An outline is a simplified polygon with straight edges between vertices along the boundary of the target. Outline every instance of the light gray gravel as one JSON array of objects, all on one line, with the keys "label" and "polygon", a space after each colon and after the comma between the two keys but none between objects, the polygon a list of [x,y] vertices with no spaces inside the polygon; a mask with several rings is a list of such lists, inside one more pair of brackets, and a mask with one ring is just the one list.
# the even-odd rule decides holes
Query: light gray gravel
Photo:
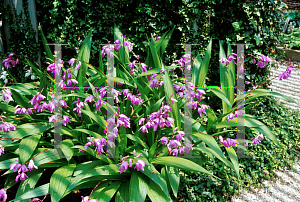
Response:
[{"label": "light gray gravel", "polygon": [[255,188],[251,185],[246,189],[241,189],[238,194],[231,198],[231,202],[270,202],[299,202],[300,200],[300,161],[297,161],[293,167],[295,170],[295,172],[286,168],[282,171],[277,170],[273,170],[274,174],[280,179],[276,181],[269,180],[265,180],[261,183],[266,187],[262,188]]},{"label": "light gray gravel", "polygon": [[[292,70],[291,76],[290,78],[283,80],[278,80],[278,78],[276,78],[271,81],[272,83],[269,87],[275,92],[277,92],[289,97],[300,103],[300,63],[294,62],[292,62],[292,65],[297,69],[293,71]],[[280,68],[276,69],[275,68],[271,69],[271,78],[269,79],[276,77],[286,71],[286,69],[288,66],[288,61],[280,62],[272,60],[272,64],[273,63],[277,65],[277,63],[279,67]],[[296,110],[300,110],[300,106],[294,103],[284,100],[280,99],[279,101],[284,103],[284,105]]]}]

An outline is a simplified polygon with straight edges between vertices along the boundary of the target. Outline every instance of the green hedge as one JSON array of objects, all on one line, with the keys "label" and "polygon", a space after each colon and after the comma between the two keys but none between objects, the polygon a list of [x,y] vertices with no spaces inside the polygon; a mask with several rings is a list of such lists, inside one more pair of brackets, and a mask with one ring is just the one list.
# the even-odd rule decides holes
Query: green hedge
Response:
[{"label": "green hedge", "polygon": [[[279,9],[281,0],[276,1],[268,0],[257,0],[248,2],[247,0],[220,0],[188,1],[160,0],[156,1],[138,0],[114,0],[106,1],[88,0],[84,1],[64,0],[46,1],[36,0],[37,18],[41,24],[43,30],[49,43],[67,43],[71,46],[63,46],[63,53],[64,59],[68,59],[76,53],[75,48],[79,47],[79,43],[87,34],[90,28],[93,28],[93,41],[91,53],[92,57],[91,64],[97,65],[99,54],[101,50],[99,44],[104,44],[113,40],[112,29],[115,23],[123,34],[135,42],[134,51],[139,54],[142,60],[146,58],[146,52],[144,43],[151,34],[161,34],[175,25],[175,29],[169,46],[166,51],[169,60],[165,62],[170,64],[175,60],[180,58],[184,53],[183,46],[175,44],[201,44],[192,46],[192,51],[194,56],[198,53],[203,54],[211,36],[214,40],[212,60],[217,60],[218,46],[218,40],[230,41],[232,43],[249,43],[253,44],[245,53],[250,53],[259,52],[266,55],[275,55],[274,51],[282,29],[278,23],[282,14]],[[23,46],[14,46],[5,53],[12,52],[18,53],[22,51],[28,55],[34,55],[34,50],[28,50],[24,47],[31,46],[30,42],[24,40]],[[211,80],[208,84],[213,85],[219,83],[218,70],[218,63],[214,62],[209,70]],[[266,70],[259,70],[250,65],[248,68],[250,70],[251,78],[259,81],[258,74],[263,76],[267,74]],[[10,39],[11,44],[16,44],[17,36],[18,32],[14,32],[14,37]],[[45,63],[45,53],[41,61]],[[7,11],[5,16],[10,16]]]}]

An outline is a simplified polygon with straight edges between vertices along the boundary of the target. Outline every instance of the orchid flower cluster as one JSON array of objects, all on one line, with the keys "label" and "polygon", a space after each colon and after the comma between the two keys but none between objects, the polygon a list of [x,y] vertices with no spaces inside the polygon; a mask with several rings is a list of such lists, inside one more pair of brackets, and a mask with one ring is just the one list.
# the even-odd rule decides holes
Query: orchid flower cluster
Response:
[{"label": "orchid flower cluster", "polygon": [[170,105],[164,105],[164,101],[163,100],[162,107],[156,112],[154,112],[149,115],[147,115],[149,120],[148,120],[146,124],[144,123],[146,119],[145,118],[141,118],[139,121],[139,125],[144,125],[138,130],[140,131],[141,129],[143,133],[148,133],[148,128],[153,127],[153,131],[156,131],[159,125],[160,128],[169,127],[173,127],[174,119],[168,116],[171,111],[171,109]]},{"label": "orchid flower cluster", "polygon": [[243,116],[245,114],[245,110],[236,110],[233,115],[233,113],[228,114],[227,118],[227,122],[229,122],[229,120],[231,120],[236,117]]},{"label": "orchid flower cluster", "polygon": [[0,157],[3,153],[4,155],[4,148],[1,144],[0,146]]},{"label": "orchid flower cluster", "polygon": [[[128,156],[130,155],[121,158],[120,161],[122,162],[117,165],[121,165],[119,169],[120,170],[120,174],[128,169],[129,168],[127,167],[132,168],[133,164],[134,157],[135,158],[139,158],[142,154],[141,152],[139,155],[135,156],[136,152],[134,149],[133,154],[133,158],[131,158],[127,161],[126,162],[126,158],[130,157]],[[143,160],[137,160],[137,164],[136,162],[134,169],[137,169],[137,171],[141,171],[140,170],[144,171],[145,163]]]},{"label": "orchid flower cluster", "polygon": [[[206,113],[206,110],[211,107],[208,107],[210,106],[204,104],[200,104],[201,101],[203,97],[202,96],[203,94],[207,94],[206,93],[205,91],[201,89],[196,89],[198,90],[194,91],[194,85],[190,82],[188,82],[187,89],[188,87],[188,91],[186,91],[186,89],[184,85],[183,85],[180,87],[179,85],[173,84],[175,90],[180,98],[184,98],[183,97],[184,92],[189,94],[189,96],[193,99],[195,96],[199,101],[199,105],[202,107],[199,107],[198,106],[198,101],[191,100],[187,103],[187,107],[189,107],[195,110],[198,107],[198,108],[198,110],[197,110],[200,115],[200,117],[202,117],[202,113]],[[173,102],[177,102],[178,101],[172,98],[171,97],[172,104]],[[178,92],[181,91],[183,92]]]},{"label": "orchid flower cluster", "polygon": [[3,189],[3,187],[0,191],[0,202],[6,202],[7,198],[7,196],[6,189]]},{"label": "orchid flower cluster", "polygon": [[2,89],[3,98],[5,103],[9,104],[10,101],[14,101],[12,97],[12,93],[11,93],[10,89],[4,89],[3,91]]},{"label": "orchid flower cluster", "polygon": [[168,150],[168,153],[173,155],[174,156],[178,156],[178,154],[182,155],[183,154],[186,152],[187,153],[189,153],[190,150],[193,150],[192,146],[194,145],[190,143],[185,143],[182,147],[181,142],[181,140],[184,140],[183,136],[185,135],[185,132],[181,131],[175,131],[179,128],[177,126],[174,130],[174,133],[176,132],[177,132],[176,139],[177,140],[173,140],[175,134],[173,134],[173,136],[171,140],[169,140],[169,138],[165,136],[162,137],[159,141],[160,141],[162,145],[166,145]]},{"label": "orchid flower cluster", "polygon": [[[105,152],[104,151],[103,147],[107,145],[108,144],[112,149],[114,145],[115,146],[114,142],[114,138],[117,137],[118,129],[118,127],[123,126],[126,128],[130,128],[130,118],[123,114],[117,115],[119,114],[114,114],[112,117],[107,120],[107,124],[106,129],[107,131],[104,130],[104,133],[107,133],[106,138],[103,137],[99,139],[97,138],[93,140],[92,139],[90,136],[90,141],[86,143],[84,147],[86,149],[85,150],[81,149],[78,151],[84,153],[87,148],[87,147],[91,146],[95,146],[95,150],[93,151],[97,151],[97,155],[102,155],[100,154]],[[115,122],[117,123],[115,128],[114,126]],[[116,122],[115,120],[116,118]]]},{"label": "orchid flower cluster", "polygon": [[[184,70],[181,68],[185,66],[185,62],[189,64],[190,64],[191,60],[187,60],[186,62],[186,58],[190,58],[191,56],[191,54],[184,54],[182,58],[178,60],[176,60],[177,64],[178,62],[179,68],[182,72]],[[192,66],[186,66],[189,67],[186,69],[191,70],[192,70]]]},{"label": "orchid flower cluster", "polygon": [[[16,126],[13,125],[13,124],[5,122],[1,116],[0,118],[3,123],[1,124],[0,125],[0,130],[4,132],[7,132],[16,130]],[[1,151],[1,145],[0,148],[0,157],[2,152],[4,155],[4,147]]]},{"label": "orchid flower cluster", "polygon": [[129,89],[123,89],[122,92],[125,98],[128,98],[126,99],[130,100],[134,107],[136,105],[141,105],[143,101],[140,97],[136,97],[136,96],[129,92]]},{"label": "orchid flower cluster", "polygon": [[286,70],[282,75],[281,73],[278,77],[279,80],[286,79],[290,77],[291,77],[291,72],[292,70],[296,70],[292,64],[291,63],[289,59],[289,68],[288,66]]},{"label": "orchid flower cluster", "polygon": [[2,60],[4,61],[1,61],[5,64],[4,65],[7,69],[11,68],[10,64],[14,66],[18,64],[19,64],[19,59],[18,58],[15,60],[14,60],[11,58],[15,55],[12,53],[11,54],[10,53],[8,57],[10,57]]},{"label": "orchid flower cluster", "polygon": [[224,141],[222,136],[220,134],[219,138],[220,142],[221,143],[227,148],[232,147],[230,146],[234,146],[238,144],[240,144],[235,140],[230,138],[226,138],[226,140]]},{"label": "orchid flower cluster", "polygon": [[[28,169],[25,164],[27,164],[26,162],[24,165],[23,165],[19,163],[12,163],[10,166],[10,170],[14,170],[14,172],[17,172],[18,170],[18,175],[16,176],[15,181],[18,182],[19,178],[22,182],[23,181],[27,178],[29,177],[25,174],[28,172],[33,170],[34,169],[38,169],[37,165],[36,167],[32,159],[28,162],[28,164],[29,162],[28,167]],[[16,161],[20,162],[17,160],[16,160]]]},{"label": "orchid flower cluster", "polygon": [[158,75],[156,74],[152,74],[154,75],[149,75],[150,84],[148,85],[153,89],[155,87],[161,87],[163,85],[163,81],[161,81],[159,82],[156,77]]},{"label": "orchid flower cluster", "polygon": [[[110,44],[108,45],[104,45],[102,48],[101,55],[103,59],[106,54],[109,55],[107,56],[113,57],[114,53],[113,53],[115,49],[118,52],[120,49],[121,48],[120,39],[117,39],[114,43],[115,45]],[[132,51],[132,48],[133,44],[125,40],[124,42],[124,46],[130,51]],[[126,35],[123,37],[126,38]],[[110,43],[109,41],[108,43]]]}]

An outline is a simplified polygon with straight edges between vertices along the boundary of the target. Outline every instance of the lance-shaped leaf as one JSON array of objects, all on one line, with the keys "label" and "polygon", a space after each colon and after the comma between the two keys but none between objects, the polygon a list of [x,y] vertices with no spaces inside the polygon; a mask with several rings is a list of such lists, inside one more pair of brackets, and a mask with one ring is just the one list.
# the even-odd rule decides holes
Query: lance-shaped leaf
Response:
[{"label": "lance-shaped leaf", "polygon": [[[19,126],[16,127],[18,128],[14,131],[10,131],[6,133],[6,138],[23,138],[32,135],[39,134],[46,131],[47,130],[54,127],[54,124],[52,123],[39,123],[36,125],[30,124],[26,123],[28,124],[23,124]],[[0,132],[0,134],[4,134],[2,133]]]},{"label": "lance-shaped leaf", "polygon": [[233,170],[234,168],[234,167],[224,155],[221,149],[215,139],[211,136],[206,134],[200,133],[193,133],[193,135],[197,137],[201,140],[212,149],[212,154],[218,158],[227,165],[227,166],[232,168]]},{"label": "lance-shaped leaf", "polygon": [[235,151],[232,147],[228,147],[230,148],[226,148],[226,150],[232,163],[234,167],[234,172],[235,170],[237,177],[238,175],[238,179],[240,177],[239,174],[239,167],[238,158]]},{"label": "lance-shaped leaf", "polygon": [[[35,169],[31,171],[27,174],[28,176],[28,178],[24,181],[21,182],[17,191],[15,198],[17,198],[22,195],[29,192],[29,191],[33,190],[35,186],[40,178],[44,170],[42,169]],[[27,202],[27,200],[21,200],[18,202]]]},{"label": "lance-shaped leaf", "polygon": [[59,202],[62,198],[64,194],[65,191],[70,183],[70,180],[76,166],[75,164],[72,164],[65,166],[58,169],[53,173],[50,179],[50,189],[51,201],[54,202]]},{"label": "lance-shaped leaf", "polygon": [[187,159],[182,158],[178,157],[166,156],[164,157],[159,157],[152,160],[151,163],[156,164],[158,164],[170,166],[186,170],[192,171],[199,172],[214,176],[215,178],[219,179],[219,178],[213,175],[201,166]]},{"label": "lance-shaped leaf", "polygon": [[170,167],[166,167],[167,174],[169,182],[175,197],[177,198],[178,191],[180,179],[179,172],[178,168]]},{"label": "lance-shaped leaf", "polygon": [[156,185],[153,181],[149,181],[147,194],[151,200],[153,202],[168,202],[169,200],[169,196],[166,195],[159,186]]},{"label": "lance-shaped leaf", "polygon": [[91,118],[97,123],[104,129],[106,128],[106,124],[107,124],[103,117],[98,115],[93,112],[84,110],[82,110],[82,112]]},{"label": "lance-shaped leaf", "polygon": [[23,164],[25,164],[30,158],[32,154],[36,148],[39,142],[41,135],[34,135],[27,137],[21,140],[19,147],[20,162]]},{"label": "lance-shaped leaf", "polygon": [[134,171],[131,176],[130,181],[129,193],[130,197],[130,201],[143,201],[145,200],[148,188],[148,184],[149,178],[148,178],[144,175],[141,173],[137,171]]},{"label": "lance-shaped leaf", "polygon": [[[209,89],[209,90],[205,92],[209,93],[211,92],[221,99],[223,103],[224,102],[229,108],[232,108],[232,106],[230,102],[222,90],[218,88],[211,88],[213,89]],[[224,114],[224,111],[223,112]]]},{"label": "lance-shaped leaf", "polygon": [[[178,100],[177,98],[177,94],[176,93],[172,82],[169,75],[168,71],[165,71],[163,77],[164,84],[164,88],[167,100],[170,105],[172,110],[171,115],[171,117],[175,120],[173,125],[173,129],[175,129],[177,127],[181,128],[181,119],[180,121],[181,115],[180,117],[178,102],[171,103],[171,95],[173,94],[172,98]],[[161,62],[162,66],[163,71],[164,70],[164,66]]]},{"label": "lance-shaped leaf", "polygon": [[[78,86],[82,87],[84,85],[82,85],[86,75],[85,73],[87,70],[87,64],[85,63],[89,63],[91,47],[92,35],[92,31],[91,29],[89,33],[87,36],[84,40],[81,47],[79,52],[78,57],[81,62],[81,66],[79,70],[80,71],[75,71],[75,77],[76,77],[78,82]],[[79,92],[82,93],[83,91],[83,89],[81,88],[80,87]]]},{"label": "lance-shaped leaf", "polygon": [[201,63],[200,68],[200,72],[199,71],[199,70],[196,71],[200,73],[199,74],[196,75],[196,77],[200,78],[198,80],[198,82],[195,82],[195,86],[202,87],[204,86],[205,81],[209,65],[209,63],[211,56],[212,41],[212,37],[207,47],[206,53],[204,57],[203,61],[201,61],[197,60]]},{"label": "lance-shaped leaf", "polygon": [[99,188],[94,190],[91,196],[92,199],[97,199],[98,201],[99,202],[109,202],[115,194],[122,183],[121,181],[115,181],[110,185],[103,188],[104,187],[99,187]]},{"label": "lance-shaped leaf", "polygon": [[41,196],[45,196],[49,191],[49,183],[42,185],[22,195],[17,198],[11,201],[16,201],[21,200],[30,199]]}]

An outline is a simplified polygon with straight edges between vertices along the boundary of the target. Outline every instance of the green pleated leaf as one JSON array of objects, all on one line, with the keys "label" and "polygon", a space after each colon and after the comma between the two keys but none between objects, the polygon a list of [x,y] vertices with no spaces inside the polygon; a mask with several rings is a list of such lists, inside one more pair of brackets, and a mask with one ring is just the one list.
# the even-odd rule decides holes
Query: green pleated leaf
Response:
[{"label": "green pleated leaf", "polygon": [[36,148],[39,142],[41,135],[33,135],[28,137],[27,137],[21,140],[19,147],[19,151],[20,161],[23,165],[24,164],[30,159],[32,154]]},{"label": "green pleated leaf", "polygon": [[212,149],[210,150],[214,156],[215,156],[229,167],[232,167],[230,168],[234,169],[234,167],[224,155],[221,149],[215,139],[211,136],[206,134],[200,133],[194,133],[192,134],[201,140]]},{"label": "green pleated leaf", "polygon": [[[16,127],[18,128],[14,131],[10,131],[5,133],[7,139],[8,138],[23,138],[32,135],[40,134],[40,133],[44,132],[49,129],[54,127],[54,124],[52,123],[39,123],[36,125],[30,124],[26,123],[28,124],[23,124],[19,126]],[[3,132],[1,133],[0,131],[0,134],[4,134]]]},{"label": "green pleated leaf", "polygon": [[[158,185],[167,197],[169,194],[166,182],[162,177],[160,174],[153,165],[151,162],[148,166],[147,163],[144,168],[144,171],[140,171],[142,172],[152,180],[152,181],[156,183],[156,187]],[[154,170],[154,174],[153,172]]]},{"label": "green pleated leaf", "polygon": [[91,170],[84,172],[81,174],[72,179],[72,182],[68,188],[67,192],[68,191],[70,191],[84,182],[84,178],[85,179],[97,176],[103,176],[104,179],[108,178],[109,176],[116,177],[120,179],[122,176],[126,176],[126,174],[130,172],[127,171],[121,175],[120,176],[119,166],[114,164],[109,165],[99,166]]},{"label": "green pleated leaf", "polygon": [[163,157],[160,157],[153,159],[151,163],[156,164],[166,165],[169,166],[191,171],[199,172],[214,176],[214,177],[219,179],[219,178],[213,175],[201,166],[187,159],[182,158],[178,157],[167,156]]},{"label": "green pleated leaf", "polygon": [[[87,72],[87,67],[88,67],[86,63],[89,63],[91,47],[92,37],[92,31],[91,29],[89,33],[87,36],[84,40],[81,47],[79,52],[78,57],[81,62],[81,66],[79,70],[77,71],[75,71],[75,77],[77,78],[78,84],[79,87],[82,87],[83,85],[82,86],[84,80],[86,76],[85,72]],[[81,93],[84,91],[82,90],[84,89],[80,88],[79,91]]]},{"label": "green pleated leaf", "polygon": [[267,137],[271,140],[276,144],[281,147],[281,145],[277,138],[276,137],[272,132],[266,125],[259,121],[254,117],[250,115],[246,114],[242,117],[238,117],[231,120],[230,119],[228,123],[227,120],[216,124],[216,129],[219,129],[227,127],[227,128],[236,127],[237,125],[237,123],[243,122],[245,127],[253,128],[256,132],[262,133],[263,135]]},{"label": "green pleated leaf", "polygon": [[145,144],[145,142],[141,140],[138,136],[135,136],[130,134],[126,134],[127,137],[133,141],[138,143],[144,147],[144,148],[149,149],[147,144]]},{"label": "green pleated leaf", "polygon": [[234,169],[238,178],[240,177],[239,174],[239,166],[238,159],[237,155],[235,151],[232,147],[227,148],[225,147],[231,161],[234,167]]},{"label": "green pleated leaf", "polygon": [[107,124],[103,117],[98,115],[93,112],[84,110],[82,110],[82,113],[86,114],[88,116],[94,120],[95,122],[99,124],[99,126],[100,126],[104,129],[106,129],[106,124]]},{"label": "green pleated leaf", "polygon": [[52,60],[53,62],[54,58],[51,51],[49,45],[48,47],[48,43],[45,37],[40,24],[39,23],[40,29],[39,28],[43,44],[46,54],[46,56]]},{"label": "green pleated leaf", "polygon": [[111,185],[104,187],[106,188],[100,189],[102,188],[101,186],[98,190],[97,187],[93,192],[91,196],[92,199],[97,199],[98,201],[99,202],[109,202],[115,194],[122,183],[121,181],[115,181],[117,182],[113,182]]},{"label": "green pleated leaf", "polygon": [[[221,63],[219,60],[220,81],[220,83],[222,88],[220,89],[227,99],[229,100],[227,93],[228,81],[229,78],[227,77],[228,75],[228,68],[225,63]],[[219,54],[219,59],[226,57],[225,51],[224,50],[220,41],[219,42],[220,49]],[[223,114],[226,114],[228,111],[229,110],[227,106],[228,104],[229,103],[225,103],[222,99],[222,104]]]},{"label": "green pleated leaf", "polygon": [[[35,186],[40,178],[44,170],[42,169],[35,169],[27,173],[28,178],[24,181],[21,181],[21,182],[18,188],[15,198],[19,198],[20,196],[33,190]],[[27,200],[20,200],[17,202],[27,202]]]},{"label": "green pleated leaf", "polygon": [[74,153],[74,149],[72,148],[74,145],[71,139],[66,139],[62,141],[62,151],[68,161],[70,161],[72,158]]},{"label": "green pleated leaf", "polygon": [[76,176],[82,173],[87,171],[88,170],[92,170],[100,165],[98,164],[101,164],[101,160],[96,160],[92,161],[84,162],[82,163],[77,165],[75,170],[73,176]]},{"label": "green pleated leaf", "polygon": [[150,41],[149,39],[149,45],[152,57],[153,63],[154,63],[154,67],[152,68],[161,68],[161,62],[159,56],[155,47],[155,41],[152,36]]},{"label": "green pleated leaf", "polygon": [[13,89],[11,89],[12,96],[15,101],[20,105],[23,107],[27,108],[31,108],[31,105],[29,104],[29,100],[24,96],[20,94],[17,90]]},{"label": "green pleated leaf", "polygon": [[13,159],[9,159],[1,161],[0,162],[0,169],[10,169],[10,165],[13,163],[17,163],[18,158],[11,158]]},{"label": "green pleated leaf", "polygon": [[137,171],[134,171],[131,176],[130,181],[129,193],[130,197],[130,201],[137,201],[135,202],[141,201],[145,201],[146,196],[148,188],[148,178],[144,175],[141,173]]},{"label": "green pleated leaf", "polygon": [[72,176],[74,170],[76,166],[75,164],[72,164],[65,166],[58,169],[53,173],[50,179],[50,188],[51,202],[59,202],[62,198],[66,189],[70,183],[70,180]]},{"label": "green pleated leaf", "polygon": [[[38,148],[35,153],[39,153],[33,160],[35,165],[40,165],[52,162],[57,160],[63,158],[63,156],[60,157],[58,151],[53,149],[49,150],[48,150],[45,148]],[[41,152],[43,153],[40,153]]]},{"label": "green pleated leaf", "polygon": [[257,97],[266,96],[272,96],[281,99],[289,101],[294,103],[300,106],[300,103],[297,102],[293,99],[276,92],[273,92],[269,90],[265,89],[255,89],[255,90],[250,92],[246,92],[244,96],[244,94],[240,95],[236,98],[234,100],[235,103],[237,99],[239,100],[243,98],[245,95],[245,103],[249,102]]},{"label": "green pleated leaf", "polygon": [[[165,52],[167,46],[170,40],[175,27],[174,25],[173,27],[170,31],[165,33],[159,40],[162,40],[160,48],[160,53],[162,58],[164,52]],[[157,42],[158,44],[158,41]]]},{"label": "green pleated leaf", "polygon": [[[210,89],[206,91],[207,93],[211,92],[221,99],[223,103],[224,101],[225,105],[226,103],[228,107],[232,109],[232,106],[230,102],[226,96],[225,95],[223,91],[224,90],[222,90],[218,88],[214,88]],[[223,112],[224,114],[224,111]]]},{"label": "green pleated leaf", "polygon": [[167,166],[166,169],[169,182],[175,197],[177,198],[178,191],[179,187],[180,179],[179,172],[178,168],[170,167]]},{"label": "green pleated leaf", "polygon": [[195,59],[193,64],[192,73],[192,81],[194,85],[195,86],[202,87],[204,86],[198,86],[199,84],[199,80],[204,81],[205,81],[207,75],[205,74],[200,74],[201,70],[200,68],[202,61],[200,54],[198,54]]},{"label": "green pleated leaf", "polygon": [[201,63],[200,67],[200,73],[197,75],[195,76],[199,76],[200,75],[198,82],[197,84],[196,82],[196,86],[201,87],[203,87],[205,82],[205,80],[207,73],[209,65],[209,63],[211,56],[212,41],[212,37],[209,43],[207,48],[206,53],[202,62],[199,61],[199,63]]},{"label": "green pleated leaf", "polygon": [[[167,100],[170,105],[172,110],[171,112],[171,116],[174,120],[173,129],[174,129],[177,127],[181,128],[181,115],[180,117],[178,102],[174,102],[172,105],[171,99],[171,95],[173,94],[172,98],[177,100],[178,101],[177,95],[175,91],[174,87],[169,75],[168,71],[165,71],[163,75],[164,88]],[[161,62],[162,68],[164,71],[164,66]]]},{"label": "green pleated leaf", "polygon": [[10,113],[14,113],[15,111],[14,107],[10,105],[4,103],[0,103],[0,107],[1,111],[9,112]]},{"label": "green pleated leaf", "polygon": [[35,90],[31,90],[32,87],[29,85],[25,85],[19,84],[15,86],[10,86],[9,89],[13,89],[23,95],[33,95],[37,94],[37,91]]},{"label": "green pleated leaf", "polygon": [[85,98],[92,95],[85,93],[72,93],[70,94],[66,94],[62,95],[62,98],[67,97],[74,96],[82,98]]},{"label": "green pleated leaf", "polygon": [[127,80],[122,78],[116,77],[110,77],[106,78],[110,81],[112,81],[122,83],[129,86],[134,87],[134,85],[130,84],[131,83]]},{"label": "green pleated leaf", "polygon": [[116,194],[115,198],[115,202],[125,202],[129,201],[129,193],[130,181],[125,182],[127,183],[122,183]]},{"label": "green pleated leaf", "polygon": [[103,136],[93,131],[86,129],[73,129],[73,131],[77,131],[85,133],[90,135],[94,137],[95,138],[99,139],[103,137]]},{"label": "green pleated leaf", "polygon": [[[236,69],[235,65],[233,61],[230,61],[229,65],[228,66],[228,71],[227,75],[228,79],[228,87],[232,87],[225,90],[227,90],[226,96],[232,105],[233,103],[234,98],[234,94],[235,88],[231,88],[236,86],[236,75],[235,73]],[[231,54],[232,50],[230,45],[228,41],[227,57],[228,56]]]},{"label": "green pleated leaf", "polygon": [[11,201],[16,201],[20,200],[31,199],[42,196],[46,195],[49,191],[49,183],[42,185],[24,194],[13,200]]},{"label": "green pleated leaf", "polygon": [[154,181],[149,181],[147,194],[151,200],[153,202],[168,202],[169,197],[162,191],[161,187],[157,186],[158,185],[153,182]]}]

